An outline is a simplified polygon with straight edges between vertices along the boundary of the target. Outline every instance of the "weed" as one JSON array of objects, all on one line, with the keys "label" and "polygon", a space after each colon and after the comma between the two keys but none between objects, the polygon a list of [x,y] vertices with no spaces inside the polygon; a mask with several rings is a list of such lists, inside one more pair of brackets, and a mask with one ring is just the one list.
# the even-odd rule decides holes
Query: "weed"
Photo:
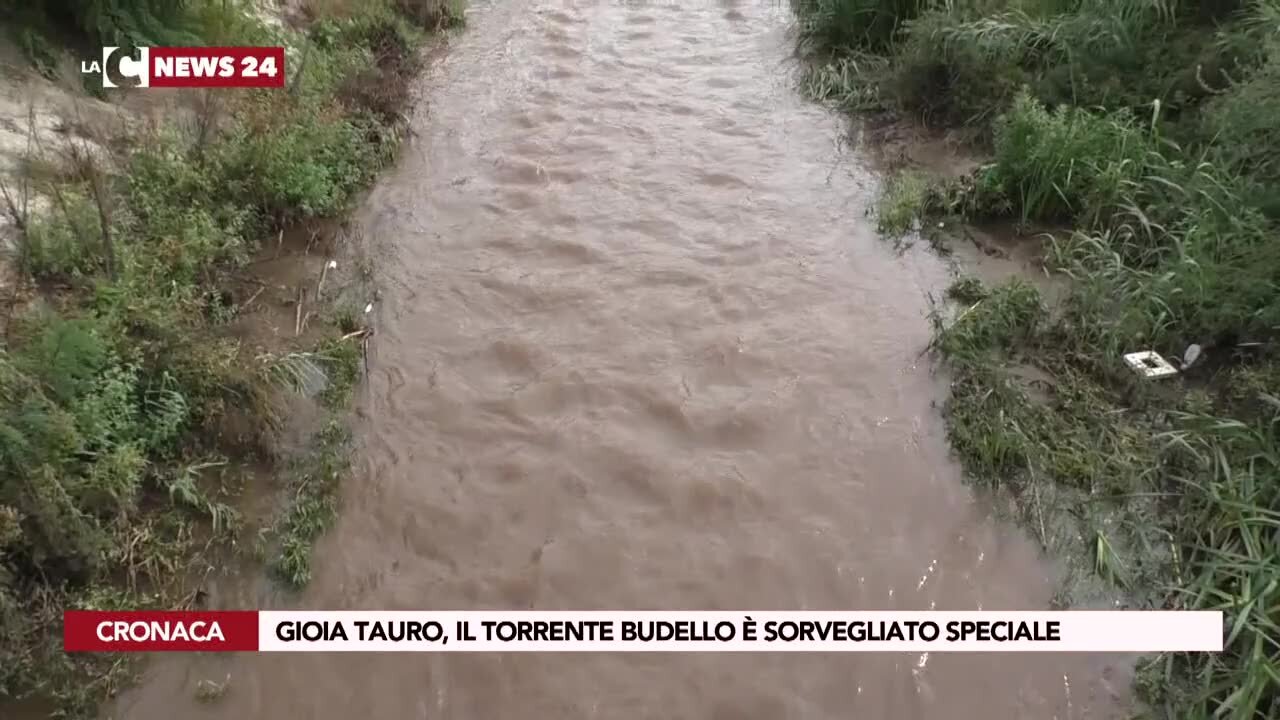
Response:
[{"label": "weed", "polygon": [[274,565],[279,576],[295,588],[307,585],[311,577],[311,555],[314,542],[332,523],[337,514],[338,488],[342,478],[349,470],[348,454],[350,441],[349,431],[336,420],[332,420],[313,439],[313,447],[307,457],[299,461],[292,473],[286,510],[278,520],[274,530],[279,547]]},{"label": "weed", "polygon": [[327,369],[328,381],[320,400],[330,407],[342,407],[349,401],[351,393],[361,374],[361,363],[364,357],[360,338],[353,337],[345,339],[341,338],[326,342],[319,350],[318,355],[324,358]]},{"label": "weed", "polygon": [[1147,154],[1153,151],[1152,143],[1133,127],[1131,119],[1123,114],[1114,118],[1096,116],[1080,109],[1065,106],[1051,112],[1024,92],[1016,98],[1010,110],[995,122],[995,161],[981,172],[988,174],[980,180],[979,186],[1010,195],[1025,221],[1032,218],[1049,221],[1077,219],[1087,227],[1094,226],[1120,204],[1122,196],[1142,174]]},{"label": "weed", "polygon": [[949,298],[963,304],[972,305],[988,297],[988,291],[979,279],[972,277],[963,277],[956,280],[947,288],[946,293]]},{"label": "weed", "polygon": [[913,229],[924,212],[930,184],[921,176],[907,171],[894,176],[885,184],[877,204],[877,223],[880,232],[895,237],[900,237]]},{"label": "weed", "polygon": [[1203,118],[1203,132],[1214,138],[1213,151],[1220,162],[1228,169],[1247,175],[1259,182],[1253,199],[1271,217],[1280,217],[1280,204],[1276,191],[1280,186],[1280,118],[1280,55],[1280,32],[1273,29],[1280,26],[1280,2],[1258,2],[1255,7],[1253,22],[1257,28],[1271,27],[1273,32],[1261,32],[1261,41],[1266,49],[1265,58],[1255,72],[1217,92],[1208,102]]},{"label": "weed", "polygon": [[332,322],[344,336],[357,331],[363,325],[362,310],[353,300],[337,304],[333,311]]},{"label": "weed", "polygon": [[1013,281],[980,298],[939,334],[936,345],[945,353],[952,356],[969,356],[976,352],[986,352],[993,349],[1009,348],[1035,333],[1046,312],[1038,292],[1033,285],[1020,281]]},{"label": "weed", "polygon": [[99,216],[83,188],[67,187],[62,192],[58,203],[60,211],[52,215],[35,218],[29,223],[23,244],[23,259],[27,271],[36,278],[70,280],[92,275],[104,269],[105,261],[101,247],[96,241],[101,232]]}]

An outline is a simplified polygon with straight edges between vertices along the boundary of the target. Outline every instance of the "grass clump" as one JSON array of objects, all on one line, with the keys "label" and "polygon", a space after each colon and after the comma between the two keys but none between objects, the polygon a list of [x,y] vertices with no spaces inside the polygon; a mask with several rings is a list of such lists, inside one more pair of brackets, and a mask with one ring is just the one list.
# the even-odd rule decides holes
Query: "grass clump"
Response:
[{"label": "grass clump", "polygon": [[[360,378],[363,338],[328,322],[321,307],[306,337],[266,347],[246,340],[236,318],[258,295],[242,289],[252,271],[249,260],[293,223],[314,222],[341,214],[393,155],[404,128],[403,112],[429,8],[438,7],[432,28],[455,16],[441,4],[390,1],[344,5],[340,13],[316,15],[306,31],[264,27],[237,3],[75,4],[58,20],[63,46],[76,52],[77,38],[157,42],[150,25],[127,25],[128,13],[150,9],[157,28],[178,34],[190,27],[228,43],[285,44],[297,51],[286,90],[224,91],[204,97],[191,126],[166,125],[93,149],[73,137],[55,158],[43,149],[27,165],[59,169],[26,178],[32,190],[52,200],[48,212],[21,217],[18,246],[23,285],[5,317],[0,342],[0,697],[46,696],[63,716],[87,717],[132,674],[126,662],[111,657],[62,654],[58,625],[64,608],[184,606],[198,595],[187,588],[193,566],[208,567],[208,548],[234,539],[247,521],[234,509],[243,463],[274,461],[273,438],[282,426],[280,392],[314,389],[297,371],[303,357],[318,369],[325,425],[315,440],[314,456],[295,461],[286,509],[277,523],[282,551],[275,565],[292,585],[306,583],[311,542],[332,522],[339,479],[346,471],[347,434],[335,418]],[[222,690],[212,686],[199,692],[212,700]]]},{"label": "grass clump", "polygon": [[917,221],[923,216],[930,186],[925,178],[915,173],[905,172],[894,176],[887,181],[878,200],[876,217],[879,231],[887,235],[899,237],[915,228]]},{"label": "grass clump", "polygon": [[885,104],[879,80],[887,71],[888,63],[884,57],[866,53],[853,53],[832,58],[825,62],[808,65],[803,76],[803,90],[810,97],[830,103],[847,111],[859,111],[876,110]]},{"label": "grass clump", "polygon": [[796,9],[802,20],[801,35],[808,42],[820,47],[835,48],[865,48],[871,50],[881,50],[890,46],[900,26],[920,13],[929,4],[921,0],[797,0]]},{"label": "grass clump", "polygon": [[971,277],[957,278],[946,290],[946,296],[950,299],[965,305],[973,305],[989,296],[989,292],[979,279]]},{"label": "grass clump", "polygon": [[1033,218],[1045,221],[1075,220],[1087,226],[1095,226],[1101,218],[1113,212],[1124,194],[1144,172],[1148,155],[1155,151],[1155,141],[1135,126],[1126,111],[1112,116],[1099,116],[1077,107],[1061,106],[1051,111],[1024,92],[1015,99],[1011,108],[994,122],[994,161],[980,172],[978,189],[994,198],[983,198],[983,205],[1006,200],[1019,210],[1023,221]]},{"label": "grass clump", "polygon": [[314,437],[314,451],[294,468],[290,484],[287,489],[290,499],[273,532],[278,547],[274,567],[279,577],[297,589],[304,586],[312,579],[311,558],[314,543],[324,531],[330,527],[337,516],[338,492],[341,480],[349,470],[350,433],[336,420],[332,420]]},{"label": "grass clump", "polygon": [[1028,283],[1018,280],[1003,286],[979,299],[938,336],[937,346],[948,356],[967,356],[980,351],[1008,349],[1023,341],[1036,331],[1046,312],[1037,290]]},{"label": "grass clump", "polygon": [[1239,80],[1228,80],[1205,104],[1200,132],[1214,140],[1210,146],[1214,161],[1226,169],[1254,180],[1251,198],[1270,218],[1280,217],[1280,122],[1276,118],[1280,117],[1280,31],[1280,2],[1259,2],[1253,15],[1249,18],[1251,34],[1265,50],[1256,69]]}]

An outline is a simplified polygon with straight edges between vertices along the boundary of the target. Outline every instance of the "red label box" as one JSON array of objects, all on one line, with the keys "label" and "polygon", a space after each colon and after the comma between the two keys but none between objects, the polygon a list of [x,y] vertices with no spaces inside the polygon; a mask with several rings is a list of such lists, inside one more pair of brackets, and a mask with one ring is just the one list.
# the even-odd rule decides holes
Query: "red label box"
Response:
[{"label": "red label box", "polygon": [[64,650],[70,652],[234,651],[258,651],[258,611],[65,611],[64,616]]},{"label": "red label box", "polygon": [[280,47],[149,47],[147,67],[150,87],[177,87],[222,88],[234,87],[281,88],[285,86],[285,49]]}]

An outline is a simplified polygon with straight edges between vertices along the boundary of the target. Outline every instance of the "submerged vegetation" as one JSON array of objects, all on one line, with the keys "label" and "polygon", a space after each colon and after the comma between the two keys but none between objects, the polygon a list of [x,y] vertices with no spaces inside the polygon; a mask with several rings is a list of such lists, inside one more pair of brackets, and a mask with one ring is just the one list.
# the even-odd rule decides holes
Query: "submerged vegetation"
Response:
[{"label": "submerged vegetation", "polygon": [[[982,1],[796,0],[803,39],[814,60],[806,89],[847,109],[908,114],[928,124],[967,129],[991,161],[971,174],[927,184],[915,178],[891,180],[880,207],[881,229],[897,233],[933,214],[1074,228],[1027,241],[1046,243],[1047,264],[1071,279],[1065,298],[1049,307],[1034,286],[1016,281],[992,289],[966,278],[947,293],[959,309],[937,308],[934,347],[950,368],[953,389],[946,411],[952,443],[972,478],[1009,494],[1021,520],[1046,547],[1072,561],[1060,600],[1065,604],[1126,603],[1132,606],[1223,610],[1227,651],[1219,656],[1171,654],[1149,660],[1137,682],[1155,716],[1268,718],[1280,715],[1280,287],[1280,4],[1273,0],[1194,3],[1175,0],[996,0]],[[1181,367],[1176,379],[1142,381],[1122,363],[1124,352],[1155,350]]]},{"label": "submerged vegetation", "polygon": [[[116,657],[64,655],[60,647],[61,610],[70,608],[185,606],[198,601],[200,571],[208,572],[218,547],[234,549],[246,522],[234,501],[249,464],[283,465],[275,439],[284,425],[284,398],[298,391],[315,394],[327,418],[313,442],[315,458],[295,460],[287,505],[268,531],[280,553],[275,564],[293,585],[306,582],[310,546],[335,510],[337,481],[344,472],[345,431],[336,415],[359,376],[363,317],[304,314],[299,287],[296,328],[256,342],[242,321],[269,284],[255,278],[251,259],[279,243],[287,229],[339,215],[395,153],[419,43],[424,33],[459,20],[459,15],[435,0],[301,3],[306,18],[271,26],[237,2],[120,0],[114,2],[0,3],[20,20],[11,30],[39,68],[47,69],[65,46],[167,42],[288,45],[288,89],[205,92],[169,125],[126,132],[91,127],[69,134],[63,147],[44,147],[35,135],[22,177],[4,179],[0,199],[14,236],[16,281],[0,315],[0,700],[35,694],[54,700],[61,716],[87,716],[127,678],[128,666]],[[322,387],[309,389],[295,371],[300,364],[321,368]]]}]

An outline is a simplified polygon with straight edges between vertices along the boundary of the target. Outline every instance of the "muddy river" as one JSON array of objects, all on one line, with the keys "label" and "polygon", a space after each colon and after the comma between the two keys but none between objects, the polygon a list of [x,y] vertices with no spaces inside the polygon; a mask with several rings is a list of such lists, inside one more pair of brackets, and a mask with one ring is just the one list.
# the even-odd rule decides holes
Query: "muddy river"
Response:
[{"label": "muddy river", "polygon": [[[213,598],[221,605],[347,609],[1042,609],[1051,601],[1055,571],[1024,532],[996,521],[961,481],[936,407],[946,388],[920,353],[929,338],[926,293],[946,284],[948,268],[925,250],[897,254],[867,216],[879,178],[858,149],[844,148],[841,119],[796,95],[789,8],[766,0],[696,0],[671,4],[514,0],[472,7],[468,27],[429,67],[404,160],[378,185],[359,217],[365,238],[376,247],[384,295],[375,313],[378,332],[354,423],[362,447],[338,523],[316,549],[316,578],[300,598],[255,591]],[[1081,655],[709,654],[171,656],[154,658],[143,682],[106,711],[116,718],[496,719],[1105,718],[1123,714],[1129,659]],[[212,703],[195,700],[197,682],[229,678],[227,694]]]}]

